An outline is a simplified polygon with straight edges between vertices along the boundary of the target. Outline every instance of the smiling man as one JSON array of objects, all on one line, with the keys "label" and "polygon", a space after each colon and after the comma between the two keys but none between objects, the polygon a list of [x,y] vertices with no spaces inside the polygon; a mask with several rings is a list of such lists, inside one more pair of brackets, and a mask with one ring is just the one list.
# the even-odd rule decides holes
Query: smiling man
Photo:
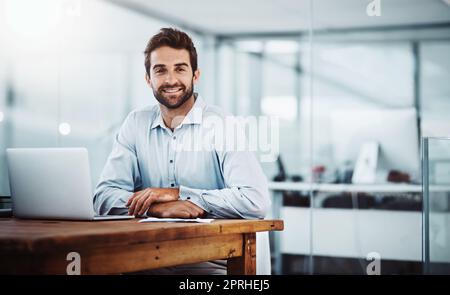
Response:
[{"label": "smiling man", "polygon": [[[107,161],[96,189],[94,200],[95,207],[98,214],[126,214],[142,216],[192,218],[202,217],[211,218],[264,218],[270,206],[267,181],[255,156],[251,152],[216,149],[210,138],[210,129],[205,122],[212,117],[225,119],[226,115],[217,108],[206,104],[200,96],[194,92],[194,85],[199,81],[200,73],[197,64],[197,52],[191,39],[186,33],[170,28],[162,28],[160,32],[151,38],[145,50],[145,78],[159,105],[133,111],[128,115],[116,136],[112,151]],[[211,262],[168,268],[147,272],[158,274],[226,274],[226,261],[211,261]],[[257,273],[270,275],[270,263],[267,233],[257,235]],[[185,142],[200,142],[209,144],[209,148],[201,150],[187,148]]]}]

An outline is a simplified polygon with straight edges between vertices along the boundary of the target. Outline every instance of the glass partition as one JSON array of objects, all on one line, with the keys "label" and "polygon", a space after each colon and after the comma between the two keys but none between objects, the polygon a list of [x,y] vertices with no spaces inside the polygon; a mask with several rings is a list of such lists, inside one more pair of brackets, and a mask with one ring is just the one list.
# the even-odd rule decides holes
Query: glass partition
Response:
[{"label": "glass partition", "polygon": [[427,138],[423,138],[423,181],[424,203],[423,221],[424,223],[423,237],[424,249],[423,255],[424,261],[424,273],[429,274],[450,274],[450,138]]},{"label": "glass partition", "polygon": [[[274,262],[273,272],[280,274],[419,274],[423,272],[421,147],[419,139],[423,136],[444,136],[449,134],[449,89],[447,81],[450,77],[449,58],[444,55],[450,43],[448,39],[449,26],[396,25],[390,21],[394,15],[415,15],[417,7],[403,5],[401,13],[387,0],[379,17],[364,2],[337,6],[331,1],[305,1],[295,7],[301,9],[305,28],[299,32],[272,34],[245,34],[221,38],[219,58],[236,65],[235,80],[228,78],[230,71],[224,70],[220,85],[239,98],[237,103],[228,102],[223,105],[240,114],[278,116],[280,123],[280,157],[276,163],[262,163],[273,197],[274,216],[284,219],[285,228],[272,243]],[[430,3],[426,11],[440,11],[437,6]]]}]

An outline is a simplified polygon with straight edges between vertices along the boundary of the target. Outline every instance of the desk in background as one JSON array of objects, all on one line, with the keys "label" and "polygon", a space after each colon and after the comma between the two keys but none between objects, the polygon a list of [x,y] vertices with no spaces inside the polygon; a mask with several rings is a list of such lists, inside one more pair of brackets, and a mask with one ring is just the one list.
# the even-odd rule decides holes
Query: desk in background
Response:
[{"label": "desk in background", "polygon": [[[290,191],[319,194],[338,193],[350,193],[354,195],[362,192],[378,195],[394,195],[401,198],[408,195],[422,195],[422,185],[402,184],[339,184],[292,182],[269,182],[269,188],[273,193],[273,218],[285,220],[285,230],[282,238],[281,233],[275,233],[273,250],[274,258],[274,271],[277,275],[282,273],[282,253],[288,253],[306,255],[314,254],[320,256],[363,258],[369,252],[367,248],[380,251],[384,258],[394,260],[422,261],[422,212],[375,210],[322,209],[314,206],[314,216],[315,226],[314,231],[309,227],[313,222],[313,212],[308,208],[283,208],[283,191]],[[444,195],[450,194],[450,185],[430,185],[429,192],[438,192]],[[435,213],[436,222],[448,219],[448,212]],[[334,236],[339,232],[339,248],[328,236]],[[384,232],[386,243],[382,243],[376,233],[378,231]],[[389,244],[388,241],[396,241],[395,237],[403,236],[402,242],[394,245]],[[358,240],[353,234],[357,232],[363,233]],[[446,260],[450,259],[450,255],[442,255]],[[374,228],[372,224],[376,224],[380,228]],[[363,245],[359,245],[359,240],[363,240]],[[284,215],[282,211],[289,214]]]}]

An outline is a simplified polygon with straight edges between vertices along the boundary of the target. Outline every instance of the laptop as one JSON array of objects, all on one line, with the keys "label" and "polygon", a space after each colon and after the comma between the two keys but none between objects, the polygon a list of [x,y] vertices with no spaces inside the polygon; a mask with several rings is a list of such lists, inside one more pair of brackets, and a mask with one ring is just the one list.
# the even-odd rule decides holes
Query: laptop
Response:
[{"label": "laptop", "polygon": [[135,216],[123,215],[115,215],[99,216],[95,215],[93,203],[93,196],[91,188],[90,169],[87,149],[83,148],[15,148],[6,150],[8,171],[12,198],[13,215],[19,218],[42,219],[87,220],[98,220],[131,219]]}]

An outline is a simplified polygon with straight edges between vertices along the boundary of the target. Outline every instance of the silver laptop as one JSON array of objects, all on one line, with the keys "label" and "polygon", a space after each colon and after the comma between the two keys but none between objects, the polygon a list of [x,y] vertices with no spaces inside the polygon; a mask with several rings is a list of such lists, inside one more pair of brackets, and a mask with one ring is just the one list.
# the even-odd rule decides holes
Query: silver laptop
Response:
[{"label": "silver laptop", "polygon": [[54,219],[79,220],[98,220],[127,219],[134,218],[134,216],[120,215],[96,216],[94,212],[88,153],[85,148],[15,148],[6,150],[12,200],[13,216],[21,218]]}]

